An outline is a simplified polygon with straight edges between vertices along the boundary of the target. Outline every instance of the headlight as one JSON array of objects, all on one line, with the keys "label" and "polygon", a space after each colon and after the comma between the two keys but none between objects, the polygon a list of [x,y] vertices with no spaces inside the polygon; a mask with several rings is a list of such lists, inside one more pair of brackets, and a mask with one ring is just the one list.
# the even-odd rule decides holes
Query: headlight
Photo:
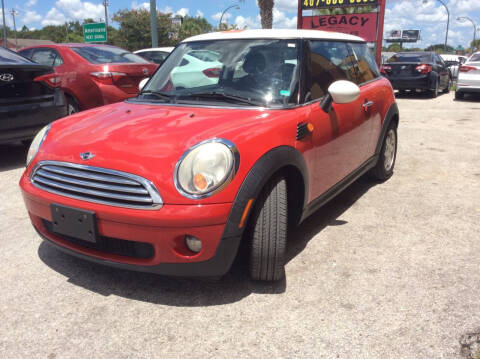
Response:
[{"label": "headlight", "polygon": [[34,158],[43,142],[48,133],[49,130],[51,126],[51,123],[40,130],[34,138],[31,144],[27,155],[26,164],[27,168],[33,158]]},{"label": "headlight", "polygon": [[234,144],[229,141],[222,139],[211,139],[196,145],[189,149],[181,158],[175,167],[174,180],[177,190],[186,197],[198,199],[207,197],[215,193],[223,188],[232,180],[239,165],[239,154]]}]

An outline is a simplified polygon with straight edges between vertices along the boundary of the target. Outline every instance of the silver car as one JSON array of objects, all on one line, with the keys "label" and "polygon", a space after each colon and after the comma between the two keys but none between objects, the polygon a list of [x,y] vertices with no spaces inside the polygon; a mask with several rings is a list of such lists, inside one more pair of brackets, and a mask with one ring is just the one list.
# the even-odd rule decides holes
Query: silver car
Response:
[{"label": "silver car", "polygon": [[480,93],[480,52],[476,52],[462,65],[460,66],[456,89],[455,94],[455,99],[463,99],[466,93]]}]

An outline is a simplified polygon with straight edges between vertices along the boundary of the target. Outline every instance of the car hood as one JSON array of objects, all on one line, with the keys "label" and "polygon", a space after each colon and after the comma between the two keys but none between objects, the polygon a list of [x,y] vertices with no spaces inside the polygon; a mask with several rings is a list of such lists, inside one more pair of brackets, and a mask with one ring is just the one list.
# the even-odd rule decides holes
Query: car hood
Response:
[{"label": "car hood", "polygon": [[[235,143],[241,153],[251,151],[249,140],[269,126],[261,126],[267,122],[274,121],[288,111],[274,110],[270,111],[246,109],[205,108],[161,105],[139,104],[125,102],[106,106],[79,113],[54,123],[37,157],[36,161],[45,160],[62,161],[118,170],[139,175],[153,182],[160,192],[165,203],[175,204],[192,203],[176,191],[173,182],[173,176],[175,165],[186,150],[198,143],[211,138],[224,138]],[[95,156],[87,161],[83,161],[79,154],[84,152],[90,152]],[[216,196],[215,203],[233,200]]]}]

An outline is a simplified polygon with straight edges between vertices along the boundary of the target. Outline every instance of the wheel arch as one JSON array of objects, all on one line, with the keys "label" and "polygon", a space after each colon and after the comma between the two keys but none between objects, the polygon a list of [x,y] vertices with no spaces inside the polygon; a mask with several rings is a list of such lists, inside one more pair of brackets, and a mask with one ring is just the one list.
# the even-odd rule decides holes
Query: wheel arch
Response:
[{"label": "wheel arch", "polygon": [[391,122],[394,121],[395,124],[397,128],[398,128],[400,116],[399,115],[398,105],[394,101],[390,106],[385,116],[385,118],[382,124],[382,127],[380,135],[377,142],[375,153],[375,155],[379,155],[382,147],[383,140],[389,127]]},{"label": "wheel arch", "polygon": [[[247,225],[257,199],[260,193],[270,180],[276,176],[281,175],[287,180],[287,199],[289,222],[295,224],[299,222],[308,197],[308,170],[304,159],[301,153],[296,149],[290,146],[279,146],[271,150],[258,159],[245,178],[235,198],[222,238],[237,237],[241,238]],[[245,209],[252,198],[253,200],[247,212]]]}]

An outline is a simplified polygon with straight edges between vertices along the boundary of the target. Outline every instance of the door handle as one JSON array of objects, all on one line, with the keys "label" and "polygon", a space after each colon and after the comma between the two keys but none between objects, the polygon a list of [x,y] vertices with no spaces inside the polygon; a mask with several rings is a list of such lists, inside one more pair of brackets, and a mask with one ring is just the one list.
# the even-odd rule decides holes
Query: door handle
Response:
[{"label": "door handle", "polygon": [[366,112],[370,106],[371,107],[374,103],[373,101],[372,101],[368,101],[366,102],[361,106],[363,107]]}]

